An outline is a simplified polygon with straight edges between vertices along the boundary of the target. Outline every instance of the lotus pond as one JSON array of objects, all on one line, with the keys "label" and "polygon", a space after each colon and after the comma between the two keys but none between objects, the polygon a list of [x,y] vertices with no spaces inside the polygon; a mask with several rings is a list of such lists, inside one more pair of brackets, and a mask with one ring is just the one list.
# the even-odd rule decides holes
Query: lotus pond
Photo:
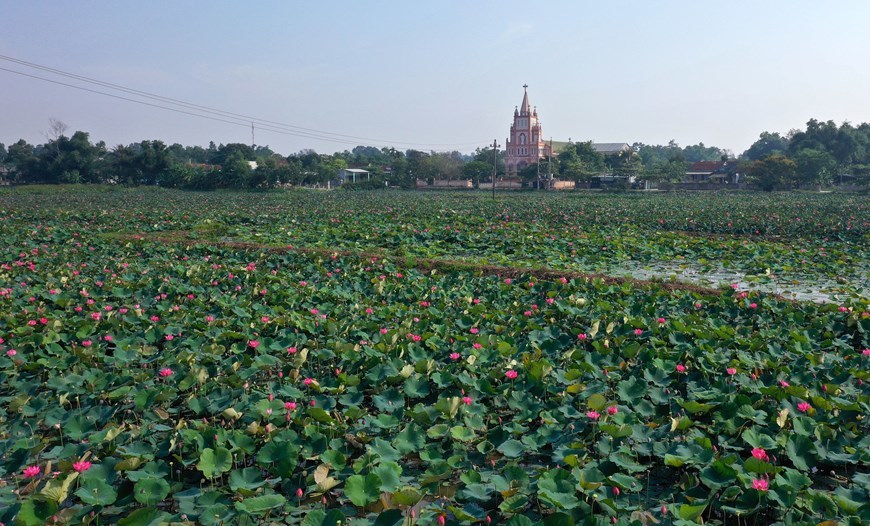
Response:
[{"label": "lotus pond", "polygon": [[[317,525],[552,524],[865,524],[870,522],[870,301],[867,296],[870,244],[870,205],[861,196],[796,194],[666,195],[509,195],[493,200],[484,194],[375,192],[194,193],[103,188],[17,189],[0,190],[0,520],[5,524],[289,524]],[[680,267],[748,280],[704,287],[645,281],[609,279],[615,270]],[[822,301],[798,301],[749,286],[790,280],[837,290]]]}]

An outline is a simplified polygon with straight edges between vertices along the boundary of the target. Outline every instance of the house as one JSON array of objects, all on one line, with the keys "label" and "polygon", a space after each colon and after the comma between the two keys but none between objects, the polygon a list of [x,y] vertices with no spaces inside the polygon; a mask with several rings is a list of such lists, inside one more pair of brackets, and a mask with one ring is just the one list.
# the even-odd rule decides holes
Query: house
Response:
[{"label": "house", "polygon": [[339,173],[339,184],[343,184],[347,182],[351,182],[355,183],[359,177],[361,181],[364,177],[366,180],[370,180],[370,172],[366,170],[360,169],[347,168],[345,169],[341,169]]},{"label": "house", "polygon": [[736,161],[700,161],[691,164],[685,175],[684,182],[695,183],[733,184],[739,181],[740,174],[736,172],[737,166]]}]

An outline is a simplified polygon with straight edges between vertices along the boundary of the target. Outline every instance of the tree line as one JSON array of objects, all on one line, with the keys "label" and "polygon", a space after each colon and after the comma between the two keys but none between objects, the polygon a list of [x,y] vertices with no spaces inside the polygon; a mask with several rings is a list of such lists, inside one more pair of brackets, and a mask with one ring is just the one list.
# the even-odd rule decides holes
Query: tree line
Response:
[{"label": "tree line", "polygon": [[[71,184],[88,183],[146,185],[201,190],[219,189],[270,188],[285,185],[323,185],[336,180],[341,169],[351,167],[368,169],[372,180],[358,186],[389,186],[414,187],[418,179],[471,179],[475,184],[505,174],[504,151],[486,147],[469,154],[361,146],[332,154],[320,154],[311,149],[284,156],[267,147],[235,143],[201,146],[168,145],[157,139],[109,148],[103,141],[92,143],[88,133],[80,130],[67,137],[65,124],[53,119],[44,144],[32,145],[22,139],[8,147],[0,143],[0,180],[17,184]],[[551,174],[558,179],[586,182],[601,174],[655,181],[680,181],[693,162],[727,160],[750,181],[765,189],[804,186],[824,187],[836,182],[868,182],[870,173],[870,123],[856,126],[811,120],[805,130],[792,130],[784,136],[766,131],[738,158],[726,150],[701,143],[683,147],[671,140],[666,146],[635,143],[627,150],[606,155],[596,151],[591,142],[568,143],[556,154],[521,170],[518,175],[528,184]]]},{"label": "tree line", "polygon": [[759,186],[765,190],[803,186],[822,188],[835,183],[840,184],[845,183],[865,185],[870,184],[870,122],[854,126],[847,122],[839,125],[830,120],[823,122],[811,118],[803,130],[791,130],[784,136],[774,132],[763,132],[742,156],[747,171]]}]

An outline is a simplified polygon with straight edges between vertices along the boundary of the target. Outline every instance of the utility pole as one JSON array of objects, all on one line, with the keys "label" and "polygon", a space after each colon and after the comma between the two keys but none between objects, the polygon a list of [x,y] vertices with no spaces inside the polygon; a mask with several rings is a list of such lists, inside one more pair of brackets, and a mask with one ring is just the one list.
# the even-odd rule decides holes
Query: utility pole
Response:
[{"label": "utility pole", "polygon": [[254,123],[252,121],[251,126],[252,142],[251,146],[253,150],[255,147]]},{"label": "utility pole", "polygon": [[494,157],[493,165],[492,184],[492,191],[493,199],[495,199],[496,182],[497,170],[497,150],[498,146],[497,144],[497,140],[494,139],[493,143]]},{"label": "utility pole", "polygon": [[553,142],[551,136],[550,143],[550,147],[548,153],[548,182],[547,184],[549,190],[552,185],[552,171],[551,167],[552,163],[552,154]]}]

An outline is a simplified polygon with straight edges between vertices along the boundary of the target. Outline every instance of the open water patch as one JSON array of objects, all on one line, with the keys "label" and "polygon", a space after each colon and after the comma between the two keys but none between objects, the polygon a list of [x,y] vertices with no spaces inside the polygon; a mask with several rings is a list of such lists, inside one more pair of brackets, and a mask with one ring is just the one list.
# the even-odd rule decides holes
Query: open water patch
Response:
[{"label": "open water patch", "polygon": [[713,269],[703,268],[687,263],[677,263],[660,262],[642,267],[632,266],[614,266],[605,271],[610,275],[652,281],[672,281],[689,283],[712,288],[728,287],[736,284],[739,290],[777,294],[783,297],[800,301],[810,301],[818,303],[839,303],[853,297],[870,298],[870,275],[854,275],[836,279],[812,276],[773,274],[749,274],[721,267]]}]

